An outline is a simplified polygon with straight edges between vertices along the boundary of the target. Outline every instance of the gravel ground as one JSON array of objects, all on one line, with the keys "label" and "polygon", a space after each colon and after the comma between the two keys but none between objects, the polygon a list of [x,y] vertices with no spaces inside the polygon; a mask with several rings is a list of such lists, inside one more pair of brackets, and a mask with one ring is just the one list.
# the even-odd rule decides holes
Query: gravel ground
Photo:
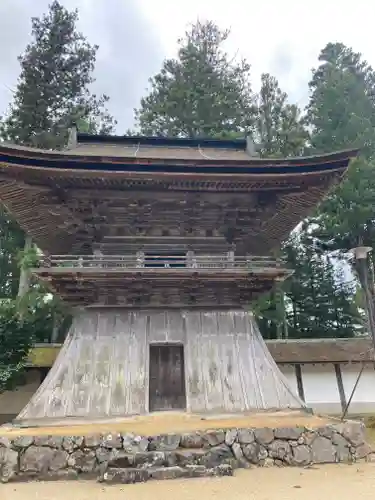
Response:
[{"label": "gravel ground", "polygon": [[0,500],[125,500],[167,500],[171,499],[185,500],[208,499],[223,500],[233,499],[238,500],[315,500],[319,498],[323,500],[352,500],[356,498],[363,500],[374,498],[375,484],[375,462],[355,465],[334,465],[315,467],[308,469],[286,468],[257,468],[237,471],[234,477],[192,479],[151,482],[141,484],[105,487],[95,482],[24,483],[0,485]]}]

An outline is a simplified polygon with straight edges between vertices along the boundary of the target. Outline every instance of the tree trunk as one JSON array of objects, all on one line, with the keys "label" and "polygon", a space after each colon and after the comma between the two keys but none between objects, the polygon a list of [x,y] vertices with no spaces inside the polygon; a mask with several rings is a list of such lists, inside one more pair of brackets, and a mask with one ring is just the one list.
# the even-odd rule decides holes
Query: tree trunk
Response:
[{"label": "tree trunk", "polygon": [[[30,288],[31,276],[30,270],[28,269],[21,268],[20,275],[18,292],[17,297],[21,299],[23,297],[26,295]],[[31,249],[32,245],[32,241],[31,237],[26,235],[25,239],[24,252],[25,254]]]}]

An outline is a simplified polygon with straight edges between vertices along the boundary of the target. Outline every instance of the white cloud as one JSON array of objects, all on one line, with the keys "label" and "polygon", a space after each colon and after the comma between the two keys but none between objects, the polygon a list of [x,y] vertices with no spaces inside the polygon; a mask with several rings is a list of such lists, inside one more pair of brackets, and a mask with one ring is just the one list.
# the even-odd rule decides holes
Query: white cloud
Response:
[{"label": "white cloud", "polygon": [[[375,11],[375,4],[367,0],[358,0],[354,3],[329,0],[318,0],[308,2],[299,0],[265,0],[255,3],[248,0],[190,0],[186,2],[178,0],[61,0],[68,8],[79,7],[81,20],[80,27],[92,43],[100,44],[96,71],[98,92],[104,92],[111,96],[111,111],[120,121],[119,132],[132,125],[133,108],[139,104],[140,97],[145,93],[148,78],[157,72],[164,58],[175,54],[177,46],[176,40],[183,34],[187,26],[198,18],[214,20],[222,27],[232,29],[227,51],[247,58],[252,66],[254,85],[256,90],[261,72],[270,72],[278,78],[283,89],[289,93],[292,99],[303,105],[307,98],[307,86],[311,68],[317,64],[317,56],[327,42],[340,41],[363,53],[366,59],[375,66],[375,50],[372,45],[373,22]],[[30,18],[45,12],[50,0],[0,0],[0,114],[4,111],[12,96],[10,88],[14,87],[19,71],[17,58],[30,38]]]},{"label": "white cloud", "polygon": [[158,32],[166,54],[173,54],[176,46],[175,41],[184,31],[187,24],[199,18],[213,20],[223,27],[231,28],[229,48],[232,53],[238,50],[240,55],[247,58],[252,65],[254,80],[259,81],[259,77],[262,72],[270,72],[276,76],[285,90],[295,99],[303,104],[307,97],[307,84],[309,80],[311,68],[316,65],[319,52],[329,42],[342,42],[363,54],[368,61],[375,66],[375,50],[372,43],[373,23],[375,12],[375,4],[367,0],[358,0],[354,2],[338,2],[334,0],[316,0],[307,2],[299,0],[264,0],[260,2],[251,2],[247,0],[233,0],[229,2],[222,0],[191,0],[184,2],[173,0],[139,0],[139,5]]}]

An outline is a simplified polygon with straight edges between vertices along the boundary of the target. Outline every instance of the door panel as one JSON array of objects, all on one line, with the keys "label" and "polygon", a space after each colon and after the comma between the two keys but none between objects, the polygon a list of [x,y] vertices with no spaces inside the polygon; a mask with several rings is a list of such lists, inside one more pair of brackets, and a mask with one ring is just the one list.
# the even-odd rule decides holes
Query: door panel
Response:
[{"label": "door panel", "polygon": [[150,345],[150,378],[149,407],[150,411],[180,409],[186,409],[186,401],[184,371],[184,355],[183,346],[179,345]]}]

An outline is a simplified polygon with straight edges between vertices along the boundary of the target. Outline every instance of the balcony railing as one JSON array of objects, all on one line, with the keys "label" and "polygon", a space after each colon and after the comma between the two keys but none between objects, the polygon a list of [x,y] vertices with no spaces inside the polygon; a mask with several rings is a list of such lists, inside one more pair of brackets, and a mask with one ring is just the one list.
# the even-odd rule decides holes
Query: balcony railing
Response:
[{"label": "balcony railing", "polygon": [[39,270],[46,269],[66,270],[70,269],[83,270],[132,270],[141,269],[146,270],[150,269],[159,270],[166,269],[187,270],[191,271],[195,269],[199,270],[230,269],[246,270],[255,272],[277,270],[285,270],[288,268],[282,260],[263,256],[236,256],[233,258],[221,255],[200,255],[184,257],[180,255],[172,255],[168,256],[162,255],[143,256],[129,255],[107,255],[103,256],[71,255],[53,255],[42,259],[39,266]]}]

